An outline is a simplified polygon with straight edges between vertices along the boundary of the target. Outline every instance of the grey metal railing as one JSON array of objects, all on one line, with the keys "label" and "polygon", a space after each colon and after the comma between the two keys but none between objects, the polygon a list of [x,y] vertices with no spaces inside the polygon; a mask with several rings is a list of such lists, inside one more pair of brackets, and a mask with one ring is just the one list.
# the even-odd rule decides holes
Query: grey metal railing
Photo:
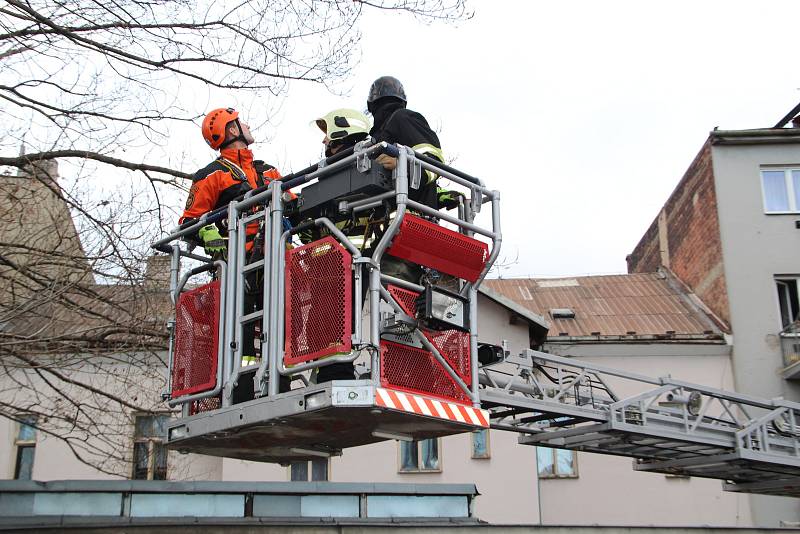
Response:
[{"label": "grey metal railing", "polygon": [[797,322],[793,322],[782,330],[779,334],[784,367],[789,367],[800,361],[800,326]]}]

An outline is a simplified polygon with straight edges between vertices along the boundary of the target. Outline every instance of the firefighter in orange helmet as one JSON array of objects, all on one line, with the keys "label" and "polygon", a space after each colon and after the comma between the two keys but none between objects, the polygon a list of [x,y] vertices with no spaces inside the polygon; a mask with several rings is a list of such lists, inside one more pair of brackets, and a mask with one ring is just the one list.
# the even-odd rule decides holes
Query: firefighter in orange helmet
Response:
[{"label": "firefighter in orange helmet", "polygon": [[[208,113],[202,123],[202,135],[208,145],[213,149],[221,151],[219,157],[202,169],[195,173],[184,211],[179,223],[198,218],[208,212],[227,205],[233,199],[251,190],[265,185],[282,177],[277,169],[259,160],[254,160],[252,151],[248,148],[254,141],[248,125],[239,119],[239,113],[232,108],[217,108]],[[212,224],[201,228],[198,233],[207,254],[211,256],[224,254],[226,248],[223,230]],[[258,231],[257,222],[247,226],[247,251],[252,250],[254,238]]]},{"label": "firefighter in orange helmet", "polygon": [[[255,141],[248,125],[239,119],[239,113],[232,108],[220,108],[209,111],[202,123],[202,137],[211,148],[220,151],[219,157],[195,173],[180,223],[198,218],[204,214],[227,205],[234,199],[253,189],[261,187],[282,177],[276,168],[254,158],[252,151],[248,147]],[[200,229],[197,234],[207,254],[213,257],[224,257],[226,252],[225,227],[209,224]],[[254,366],[259,362],[255,345],[255,324],[244,328],[242,343],[242,366]],[[254,277],[247,277],[244,306],[246,314],[261,308],[261,283]],[[252,222],[246,229],[246,249],[249,253],[248,262],[259,260],[263,252],[253,245],[259,230],[258,222]],[[254,395],[252,379],[242,379],[234,390],[234,403],[252,399]],[[280,377],[282,391],[289,390],[289,377]]]}]

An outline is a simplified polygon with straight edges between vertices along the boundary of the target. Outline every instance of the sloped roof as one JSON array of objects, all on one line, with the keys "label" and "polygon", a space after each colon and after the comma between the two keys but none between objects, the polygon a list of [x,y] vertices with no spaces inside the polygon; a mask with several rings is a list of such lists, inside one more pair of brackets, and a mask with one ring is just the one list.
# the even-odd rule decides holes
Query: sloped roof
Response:
[{"label": "sloped roof", "polygon": [[[484,281],[485,286],[542,316],[550,323],[548,339],[609,339],[722,340],[722,334],[715,325],[677,284],[672,283],[665,273],[635,273],[618,275],[577,277],[554,279],[505,279]],[[569,309],[575,312],[574,318],[554,318],[551,311],[555,309]]]}]

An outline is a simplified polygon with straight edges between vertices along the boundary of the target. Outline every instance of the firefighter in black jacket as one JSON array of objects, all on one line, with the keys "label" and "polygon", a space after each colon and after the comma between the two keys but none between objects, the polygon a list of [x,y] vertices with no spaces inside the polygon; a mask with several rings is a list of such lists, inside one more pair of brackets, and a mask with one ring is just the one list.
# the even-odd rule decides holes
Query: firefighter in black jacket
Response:
[{"label": "firefighter in black jacket", "polygon": [[[382,76],[374,81],[370,88],[367,100],[367,106],[374,119],[374,124],[370,132],[371,137],[377,142],[385,141],[391,143],[397,143],[410,147],[417,152],[439,160],[444,163],[444,157],[438,136],[430,127],[424,115],[406,108],[407,100],[404,88],[399,80],[391,76]],[[436,182],[436,175],[426,170],[423,182],[418,190],[409,189],[409,198],[436,209],[444,208],[449,209],[457,205],[457,200],[453,192],[437,189]],[[393,170],[396,165],[396,158],[383,154],[375,160],[388,170]]]}]

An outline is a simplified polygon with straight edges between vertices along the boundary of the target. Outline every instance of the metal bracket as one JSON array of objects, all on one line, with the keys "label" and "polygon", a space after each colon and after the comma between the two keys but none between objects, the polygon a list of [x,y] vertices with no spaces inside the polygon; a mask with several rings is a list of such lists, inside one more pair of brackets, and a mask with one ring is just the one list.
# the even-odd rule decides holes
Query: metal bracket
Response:
[{"label": "metal bracket", "polygon": [[361,173],[365,173],[369,172],[371,168],[372,162],[366,152],[357,154],[356,163],[356,167],[357,171]]},{"label": "metal bracket", "polygon": [[473,189],[470,199],[470,209],[473,214],[480,213],[483,199],[483,194],[479,190]]},{"label": "metal bracket", "polygon": [[414,331],[417,327],[417,321],[410,316],[400,313],[382,313],[381,329],[380,330],[382,334],[406,335]]},{"label": "metal bracket", "polygon": [[423,172],[422,167],[420,162],[414,159],[411,165],[411,173],[409,186],[415,190],[420,188],[422,174]]}]

